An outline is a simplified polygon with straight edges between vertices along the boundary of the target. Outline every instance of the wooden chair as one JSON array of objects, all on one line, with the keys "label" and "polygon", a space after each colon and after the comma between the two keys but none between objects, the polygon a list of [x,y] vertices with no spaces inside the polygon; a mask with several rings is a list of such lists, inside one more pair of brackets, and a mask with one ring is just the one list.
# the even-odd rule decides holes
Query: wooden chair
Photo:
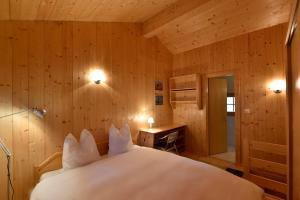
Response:
[{"label": "wooden chair", "polygon": [[178,154],[178,150],[176,144],[176,143],[178,136],[178,132],[176,131],[177,132],[173,132],[159,139],[160,146],[157,148],[163,151],[172,152],[175,150],[176,154]]}]

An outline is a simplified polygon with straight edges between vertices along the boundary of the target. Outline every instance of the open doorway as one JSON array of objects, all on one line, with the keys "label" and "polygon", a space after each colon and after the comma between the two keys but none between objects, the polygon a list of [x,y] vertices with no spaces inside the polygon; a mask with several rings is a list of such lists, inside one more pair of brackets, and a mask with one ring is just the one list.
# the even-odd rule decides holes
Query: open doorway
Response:
[{"label": "open doorway", "polygon": [[232,163],[236,163],[236,133],[235,129],[236,125],[235,116],[236,107],[235,86],[235,79],[234,75],[230,75],[226,76],[212,77],[208,79],[208,124],[209,146],[209,152],[210,156],[227,161]]}]

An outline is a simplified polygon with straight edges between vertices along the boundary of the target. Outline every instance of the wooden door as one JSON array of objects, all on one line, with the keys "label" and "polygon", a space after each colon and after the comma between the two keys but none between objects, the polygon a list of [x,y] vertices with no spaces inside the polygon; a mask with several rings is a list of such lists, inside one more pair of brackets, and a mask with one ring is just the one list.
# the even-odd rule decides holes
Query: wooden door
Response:
[{"label": "wooden door", "polygon": [[209,145],[210,156],[211,155],[227,152],[227,80],[218,78],[209,78],[208,111],[208,123]]}]

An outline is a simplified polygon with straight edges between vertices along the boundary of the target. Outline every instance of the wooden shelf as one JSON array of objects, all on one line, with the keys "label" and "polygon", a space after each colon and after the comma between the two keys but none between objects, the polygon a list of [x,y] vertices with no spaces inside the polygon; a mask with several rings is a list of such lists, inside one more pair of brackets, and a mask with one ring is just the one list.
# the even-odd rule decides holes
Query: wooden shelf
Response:
[{"label": "wooden shelf", "polygon": [[201,78],[199,74],[189,74],[191,75],[186,75],[171,77],[169,81],[170,81],[170,103],[173,109],[175,109],[177,104],[194,104],[198,105],[199,110],[200,109],[202,108],[201,89]]}]

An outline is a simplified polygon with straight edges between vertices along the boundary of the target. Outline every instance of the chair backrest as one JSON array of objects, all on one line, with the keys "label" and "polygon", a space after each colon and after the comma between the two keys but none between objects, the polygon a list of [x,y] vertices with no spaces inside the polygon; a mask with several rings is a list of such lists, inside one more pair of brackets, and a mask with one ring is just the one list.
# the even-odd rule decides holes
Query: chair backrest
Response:
[{"label": "chair backrest", "polygon": [[171,132],[173,133],[168,134],[167,141],[167,145],[170,144],[175,143],[177,139],[178,135],[178,134],[177,130],[176,132]]}]

